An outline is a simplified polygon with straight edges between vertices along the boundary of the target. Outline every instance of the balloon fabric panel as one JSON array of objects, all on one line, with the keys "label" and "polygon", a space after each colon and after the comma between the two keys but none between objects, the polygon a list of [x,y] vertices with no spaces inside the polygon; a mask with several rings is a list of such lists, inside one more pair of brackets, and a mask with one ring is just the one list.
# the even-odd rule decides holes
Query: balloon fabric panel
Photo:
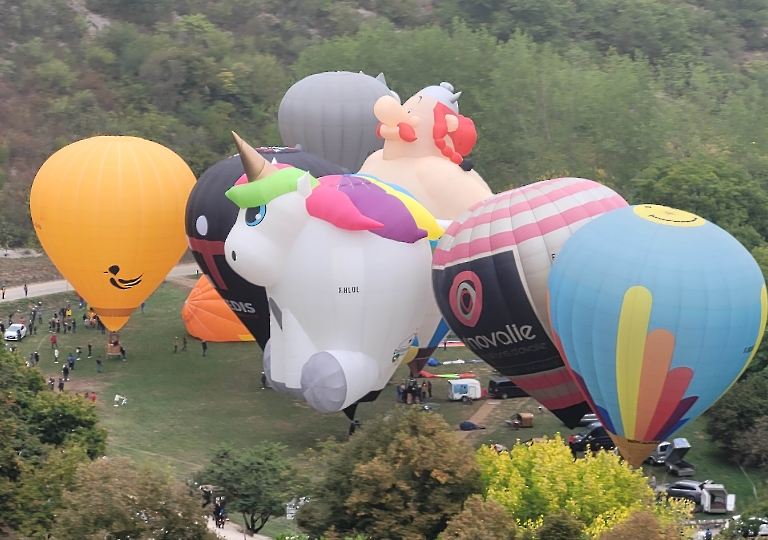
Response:
[{"label": "balloon fabric panel", "polygon": [[[628,441],[651,442],[663,440],[708,408],[734,381],[752,358],[761,338],[766,316],[764,284],[760,270],[748,252],[726,232],[700,218],[696,227],[691,224],[696,215],[645,205],[616,211],[585,226],[571,238],[557,258],[549,279],[550,311],[558,343],[581,387],[595,404],[597,413],[610,432]],[[669,221],[641,215],[652,211]]]},{"label": "balloon fabric panel", "polygon": [[133,137],[92,137],[67,146],[49,158],[37,174],[30,197],[32,217],[43,248],[60,271],[97,312],[106,326],[113,330],[119,329],[133,312],[161,282],[185,250],[182,223],[183,209],[195,180],[190,169],[176,154],[161,145]]},{"label": "balloon fabric panel", "polygon": [[439,243],[433,259],[433,283],[438,304],[449,325],[473,351],[551,410],[570,427],[574,427],[589,409],[551,340],[546,304],[546,285],[553,259],[573,232],[595,217],[627,204],[620,196],[605,186],[585,179],[561,178],[537,183],[500,194],[475,205],[450,226]]}]

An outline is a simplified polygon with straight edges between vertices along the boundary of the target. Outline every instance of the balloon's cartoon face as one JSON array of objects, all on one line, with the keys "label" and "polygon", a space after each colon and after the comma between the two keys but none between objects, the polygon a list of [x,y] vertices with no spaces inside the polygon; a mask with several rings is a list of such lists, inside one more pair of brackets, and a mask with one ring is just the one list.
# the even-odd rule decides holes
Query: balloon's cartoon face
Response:
[{"label": "balloon's cartoon face", "polygon": [[117,289],[124,290],[130,289],[140,284],[142,280],[143,274],[141,274],[136,277],[125,279],[119,278],[118,275],[121,269],[119,265],[111,265],[104,274],[110,275],[109,280],[110,284]]},{"label": "balloon's cartoon face", "polygon": [[281,277],[286,258],[296,237],[307,223],[310,217],[305,207],[305,199],[311,192],[313,178],[297,169],[285,169],[259,181],[233,187],[227,194],[240,208],[236,222],[225,241],[224,252],[228,264],[241,276],[252,284],[268,287],[277,283]]},{"label": "balloon's cartoon face", "polygon": [[642,218],[652,222],[670,226],[681,227],[697,227],[705,224],[706,220],[692,213],[659,205],[639,205],[634,208],[634,213]]}]

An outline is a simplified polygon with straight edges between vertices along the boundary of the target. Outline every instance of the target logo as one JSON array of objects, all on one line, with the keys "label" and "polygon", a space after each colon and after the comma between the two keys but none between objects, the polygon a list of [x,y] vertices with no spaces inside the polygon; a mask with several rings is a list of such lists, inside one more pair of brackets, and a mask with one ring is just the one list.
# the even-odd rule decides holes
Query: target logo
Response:
[{"label": "target logo", "polygon": [[464,325],[470,327],[474,327],[479,320],[482,309],[482,285],[478,276],[473,271],[462,271],[455,277],[449,293],[449,300],[451,309],[456,318]]}]

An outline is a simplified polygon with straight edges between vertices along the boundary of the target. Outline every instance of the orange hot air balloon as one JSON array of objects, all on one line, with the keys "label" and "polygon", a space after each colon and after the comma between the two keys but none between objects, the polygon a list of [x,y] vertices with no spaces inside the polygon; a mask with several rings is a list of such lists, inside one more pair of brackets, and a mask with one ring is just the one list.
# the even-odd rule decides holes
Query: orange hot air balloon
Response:
[{"label": "orange hot air balloon", "polygon": [[31,216],[41,245],[60,272],[97,313],[107,328],[114,331],[122,327],[136,308],[152,293],[182,256],[187,246],[184,224],[186,202],[196,178],[181,157],[159,144],[134,137],[114,137],[100,136],[79,141],[59,150],[45,162],[35,177],[30,196]]},{"label": "orange hot air balloon", "polygon": [[213,342],[225,342],[254,341],[254,338],[211,283],[207,276],[203,275],[192,290],[182,309],[182,316],[188,333],[197,338]]}]

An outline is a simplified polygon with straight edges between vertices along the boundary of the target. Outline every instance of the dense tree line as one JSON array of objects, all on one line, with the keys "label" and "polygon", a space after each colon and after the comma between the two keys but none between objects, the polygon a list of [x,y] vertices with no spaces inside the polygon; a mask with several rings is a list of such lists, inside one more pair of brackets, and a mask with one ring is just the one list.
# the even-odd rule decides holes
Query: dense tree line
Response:
[{"label": "dense tree line", "polygon": [[462,92],[462,112],[475,119],[480,137],[473,161],[495,191],[560,174],[582,175],[610,184],[631,197],[632,179],[661,162],[705,155],[731,163],[763,186],[768,175],[768,112],[764,92],[768,91],[767,39],[762,30],[768,19],[768,0],[692,0],[686,3],[669,0],[481,0],[146,0],[134,1],[0,0],[0,225],[0,243],[17,245],[33,242],[27,204],[29,185],[42,160],[67,143],[95,134],[132,134],[156,140],[179,152],[197,174],[233,150],[227,133],[234,128],[255,144],[280,144],[275,115],[282,95],[294,80],[313,72],[338,69],[384,72],[391,86],[404,97],[427,85],[449,79]]}]

